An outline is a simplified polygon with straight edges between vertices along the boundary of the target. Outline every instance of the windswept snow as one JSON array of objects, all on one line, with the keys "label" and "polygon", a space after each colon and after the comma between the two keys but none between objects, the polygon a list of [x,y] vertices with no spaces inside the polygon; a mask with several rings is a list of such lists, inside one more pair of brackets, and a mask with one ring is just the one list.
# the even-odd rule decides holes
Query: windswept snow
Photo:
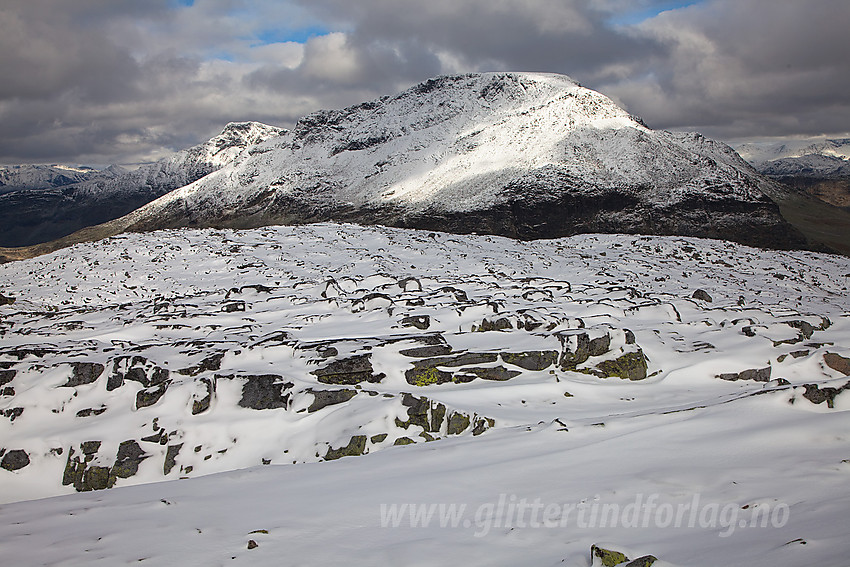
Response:
[{"label": "windswept snow", "polygon": [[[589,565],[589,547],[598,542],[636,557],[653,553],[663,565],[843,565],[848,553],[845,522],[849,501],[850,352],[847,293],[850,259],[806,252],[769,252],[720,241],[672,237],[592,235],[526,243],[503,238],[331,224],[246,230],[185,230],[123,235],[0,267],[0,294],[16,301],[0,306],[1,447],[0,498],[10,502],[87,490],[111,479],[115,489],[1,506],[0,549],[6,562],[24,564],[255,564],[431,565],[449,560],[466,565]],[[623,515],[631,504],[642,514],[637,526],[601,522],[602,505]],[[400,505],[434,507],[432,523],[414,522]],[[440,527],[438,504],[464,507]]]}]

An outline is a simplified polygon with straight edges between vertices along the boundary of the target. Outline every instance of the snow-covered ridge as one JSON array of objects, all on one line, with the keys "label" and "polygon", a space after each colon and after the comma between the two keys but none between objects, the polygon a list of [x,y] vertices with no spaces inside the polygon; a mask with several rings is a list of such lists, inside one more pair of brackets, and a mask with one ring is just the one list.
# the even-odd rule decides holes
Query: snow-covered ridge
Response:
[{"label": "snow-covered ridge", "polygon": [[238,161],[247,148],[266,140],[286,133],[285,129],[256,122],[234,122],[227,125],[220,134],[201,144],[181,151],[153,163],[142,166],[108,182],[97,181],[79,185],[75,188],[82,194],[95,196],[99,194],[112,194],[145,188],[162,193],[181,187],[225,166]]}]

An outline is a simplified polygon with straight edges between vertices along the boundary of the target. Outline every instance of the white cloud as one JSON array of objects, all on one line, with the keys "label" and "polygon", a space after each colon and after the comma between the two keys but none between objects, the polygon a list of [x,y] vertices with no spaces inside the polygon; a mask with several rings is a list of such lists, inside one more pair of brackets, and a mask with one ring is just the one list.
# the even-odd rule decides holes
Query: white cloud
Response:
[{"label": "white cloud", "polygon": [[[72,4],[56,0],[6,0],[0,14],[0,162],[48,161],[88,162],[133,161],[196,143],[216,133],[227,121],[253,119],[286,126],[315,109],[340,107],[390,93],[437,74],[506,69],[564,73],[619,100],[654,127],[696,129],[720,138],[758,137],[850,131],[850,59],[850,7],[845,0],[787,0],[779,10],[774,0],[704,0],[691,7],[667,11],[636,26],[610,25],[617,15],[671,4],[655,0],[431,0],[285,0],[198,0],[190,7],[180,7],[168,0],[81,0]],[[287,34],[306,29],[317,35],[302,43],[287,41]]]}]

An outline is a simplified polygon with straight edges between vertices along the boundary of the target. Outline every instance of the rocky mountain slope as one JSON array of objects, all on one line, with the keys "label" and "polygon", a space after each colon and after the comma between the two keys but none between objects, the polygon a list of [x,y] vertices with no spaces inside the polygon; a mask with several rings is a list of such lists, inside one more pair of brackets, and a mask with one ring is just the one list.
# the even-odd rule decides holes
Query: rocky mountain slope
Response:
[{"label": "rocky mountain slope", "polygon": [[80,170],[57,166],[18,166],[0,170],[0,179],[8,190],[0,194],[0,246],[23,246],[50,241],[72,233],[84,227],[98,224],[117,218],[175,189],[190,183],[238,159],[245,149],[266,139],[282,134],[285,130],[253,122],[228,124],[221,134],[204,143],[130,171],[114,166],[102,171],[87,169]]},{"label": "rocky mountain slope", "polygon": [[[279,564],[281,558],[310,565],[344,555],[349,565],[428,564],[447,558],[496,565],[588,565],[589,546],[602,540],[633,557],[651,554],[672,565],[838,563],[848,552],[844,522],[849,503],[847,419],[850,400],[850,333],[847,294],[850,259],[812,252],[769,252],[722,241],[677,237],[590,235],[525,242],[498,237],[332,224],[244,230],[176,230],[119,236],[0,267],[0,500],[7,502],[114,487],[105,493],[4,505],[0,541],[5,560],[28,564],[209,563]],[[640,508],[648,523],[631,527],[591,522],[577,511],[595,504],[625,508],[652,495],[656,508]],[[467,511],[442,527],[386,507],[400,505],[463,504]],[[556,506],[544,528],[497,507],[522,500]],[[694,506],[693,525],[672,526],[656,511]]]}]

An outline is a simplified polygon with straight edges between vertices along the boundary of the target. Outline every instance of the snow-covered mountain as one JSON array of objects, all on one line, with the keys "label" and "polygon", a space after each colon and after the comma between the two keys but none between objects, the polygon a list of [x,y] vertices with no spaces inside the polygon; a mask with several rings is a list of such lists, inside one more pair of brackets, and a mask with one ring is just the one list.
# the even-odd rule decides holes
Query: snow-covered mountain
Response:
[{"label": "snow-covered mountain", "polygon": [[[752,143],[738,146],[737,150],[763,174],[780,182],[836,207],[850,208],[850,139],[835,139],[801,140],[778,143]],[[836,231],[847,233],[849,228],[847,218],[833,218],[835,211],[823,210],[814,215],[822,224],[834,226]],[[840,249],[846,254],[848,249],[846,244]]]},{"label": "snow-covered mountain", "polygon": [[850,159],[850,138],[838,138],[834,139],[811,139],[789,140],[778,142],[761,142],[737,144],[734,146],[737,152],[746,160],[759,168],[769,163],[777,160],[794,159],[810,156],[825,156],[845,160]]},{"label": "snow-covered mountain", "polygon": [[64,165],[25,165],[0,166],[0,194],[12,191],[30,189],[41,189],[62,187],[90,180],[98,176],[113,177],[119,172],[114,167],[101,171],[93,168]]},{"label": "snow-covered mountain", "polygon": [[789,177],[833,179],[850,177],[850,139],[840,139],[798,140],[773,143],[748,143],[735,146],[740,155],[765,175],[780,179]]},{"label": "snow-covered mountain", "polygon": [[723,241],[676,237],[589,235],[525,242],[500,237],[332,224],[242,230],[175,230],[123,235],[0,266],[0,502],[0,537],[3,560],[11,564],[115,565],[120,564],[286,564],[427,565],[449,560],[471,565],[588,565],[592,543],[637,558],[652,554],[657,566],[841,564],[847,558],[850,386],[849,258],[828,254],[764,251]]},{"label": "snow-covered mountain", "polygon": [[850,177],[850,159],[830,155],[816,154],[808,154],[798,157],[781,158],[760,164],[758,168],[764,174],[774,178],[797,177],[828,179],[845,178]]},{"label": "snow-covered mountain", "polygon": [[267,139],[285,133],[283,129],[254,122],[229,123],[221,133],[204,143],[130,171],[114,166],[101,171],[53,166],[15,166],[6,168],[6,177],[2,177],[4,170],[0,170],[0,180],[6,179],[10,191],[0,194],[0,246],[21,246],[44,242],[64,236],[82,228],[115,219],[175,189],[183,186],[237,160],[247,148]]},{"label": "snow-covered mountain", "polygon": [[601,94],[582,87],[565,76],[521,73],[487,73],[434,78],[399,94],[340,110],[318,112],[301,119],[292,131],[251,147],[245,158],[165,196],[101,230],[98,234],[188,226],[245,227],[333,220],[404,227],[497,234],[522,238],[554,237],[585,232],[613,232],[710,236],[776,248],[805,247],[805,238],[782,219],[775,204],[766,195],[784,191],[757,174],[729,147],[694,134],[651,131]]}]

